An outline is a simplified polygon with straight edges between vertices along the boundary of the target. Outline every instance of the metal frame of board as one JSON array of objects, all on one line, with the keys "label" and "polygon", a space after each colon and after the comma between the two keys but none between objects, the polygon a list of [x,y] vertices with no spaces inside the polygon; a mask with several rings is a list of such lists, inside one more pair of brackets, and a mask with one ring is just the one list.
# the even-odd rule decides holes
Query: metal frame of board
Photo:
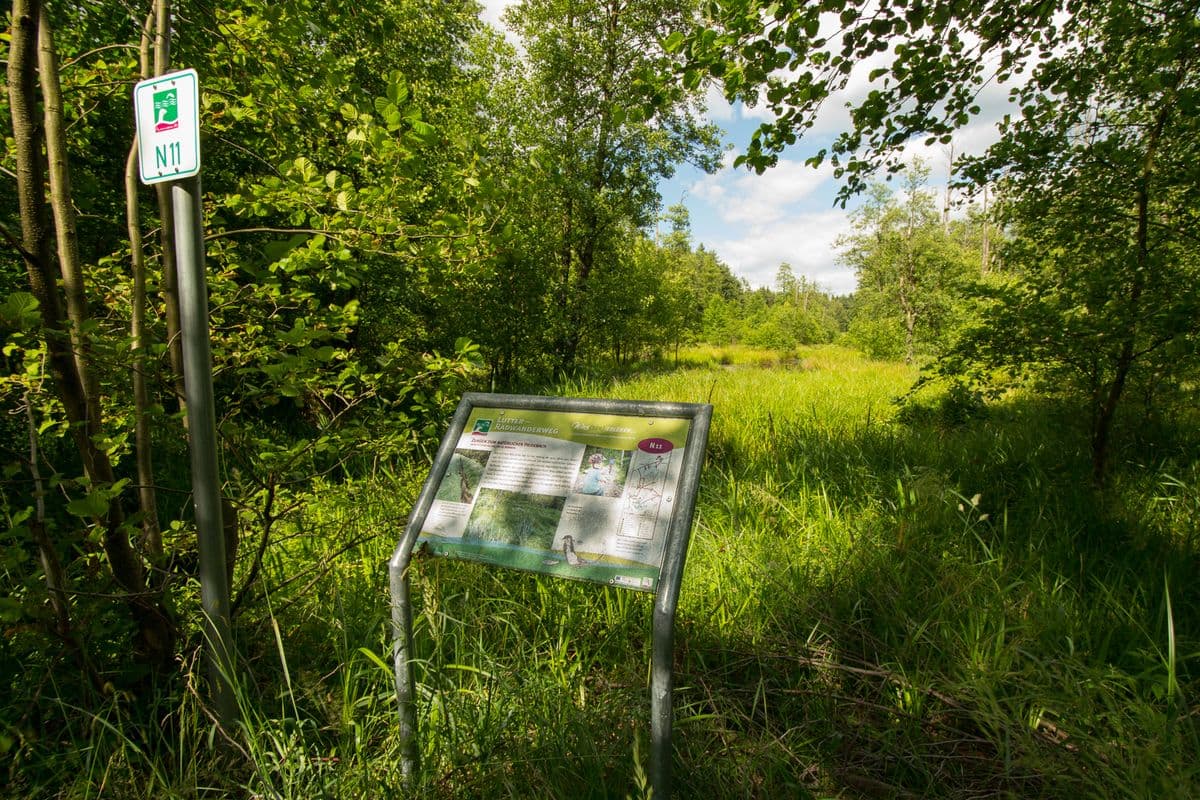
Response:
[{"label": "metal frame of board", "polygon": [[418,769],[415,675],[412,660],[412,615],[408,571],[414,547],[472,410],[476,408],[614,415],[691,420],[653,607],[651,677],[651,783],[656,800],[667,800],[671,792],[671,757],[674,621],[713,406],[704,404],[549,397],[479,393],[464,394],[434,459],[429,476],[421,490],[398,545],[389,563],[395,679],[400,721],[402,770],[406,780],[412,781]]}]

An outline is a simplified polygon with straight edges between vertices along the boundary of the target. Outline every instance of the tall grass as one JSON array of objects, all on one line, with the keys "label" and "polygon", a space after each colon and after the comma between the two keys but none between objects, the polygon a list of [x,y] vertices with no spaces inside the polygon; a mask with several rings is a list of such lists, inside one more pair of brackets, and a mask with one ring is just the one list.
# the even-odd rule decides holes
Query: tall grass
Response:
[{"label": "tall grass", "polygon": [[[837,348],[818,347],[759,366],[757,355],[613,382],[583,379],[561,389],[568,394],[713,402],[716,412],[677,620],[675,772],[679,797],[1191,797],[1200,795],[1197,690],[1200,500],[1200,450],[1194,428],[1157,447],[1153,464],[1129,450],[1104,495],[1089,487],[1089,462],[1068,410],[1013,397],[982,416],[942,413],[944,398],[929,398],[928,413],[901,411],[891,400],[907,391],[915,375],[902,365],[872,363]],[[222,737],[189,687],[152,698],[161,727],[127,723],[132,698],[77,717],[65,767],[21,786],[26,793],[76,797],[297,797],[571,798],[645,796],[650,598],[640,594],[440,560],[418,561],[413,573],[422,771],[408,796],[401,780],[392,682],[385,563],[422,476],[421,468],[353,482],[319,484],[285,521],[262,574],[266,591],[239,623],[241,728]]]}]

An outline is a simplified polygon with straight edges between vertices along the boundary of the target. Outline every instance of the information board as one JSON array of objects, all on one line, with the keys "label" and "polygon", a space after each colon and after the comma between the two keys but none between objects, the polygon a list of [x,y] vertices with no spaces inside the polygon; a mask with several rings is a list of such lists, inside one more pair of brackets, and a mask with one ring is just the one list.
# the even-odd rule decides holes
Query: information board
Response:
[{"label": "information board", "polygon": [[395,678],[400,724],[401,770],[409,787],[418,769],[416,683],[409,573],[414,554],[449,556],[540,573],[654,592],[650,673],[651,747],[650,781],[655,799],[668,800],[671,795],[673,626],[713,407],[703,404],[466,393],[459,404],[389,564]]},{"label": "information board", "polygon": [[569,578],[610,584],[651,592],[657,588],[687,445],[691,419],[480,406],[471,410],[423,523],[418,544],[425,552]]}]

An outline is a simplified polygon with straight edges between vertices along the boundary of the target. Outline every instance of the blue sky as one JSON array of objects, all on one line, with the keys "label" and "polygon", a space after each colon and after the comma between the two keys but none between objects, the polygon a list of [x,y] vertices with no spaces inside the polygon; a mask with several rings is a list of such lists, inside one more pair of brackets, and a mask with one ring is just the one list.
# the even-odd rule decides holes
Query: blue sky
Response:
[{"label": "blue sky", "polygon": [[[718,173],[709,176],[689,166],[682,166],[674,177],[660,184],[663,209],[683,201],[690,213],[693,241],[718,255],[738,275],[754,286],[772,286],[780,263],[788,262],[797,276],[804,276],[831,293],[846,294],[855,289],[855,275],[838,261],[837,240],[850,230],[853,201],[846,210],[833,206],[838,187],[828,163],[817,170],[804,165],[805,159],[827,144],[850,123],[846,103],[864,98],[871,87],[867,77],[872,69],[886,65],[890,55],[884,53],[857,64],[845,89],[828,99],[816,123],[801,142],[784,152],[777,166],[761,174],[732,166],[733,157],[749,142],[751,134],[765,118],[763,109],[728,104],[715,87],[707,90],[707,117],[725,131],[725,139],[732,147]],[[955,154],[977,153],[996,139],[995,124],[1008,108],[1006,87],[988,85],[978,100],[984,112],[954,137]],[[906,150],[905,158],[921,157],[931,168],[930,188],[941,196],[947,178],[949,146],[913,144]],[[483,18],[499,28],[502,10],[516,0],[485,0]]]},{"label": "blue sky", "polygon": [[714,90],[708,91],[708,117],[725,131],[725,139],[733,148],[724,156],[722,168],[712,176],[685,165],[674,178],[659,184],[664,208],[681,201],[689,208],[694,241],[717,253],[739,277],[744,277],[752,286],[772,286],[780,263],[789,263],[795,274],[805,276],[830,292],[847,293],[854,289],[854,274],[836,261],[836,240],[850,229],[849,213],[833,205],[838,186],[828,164],[816,170],[803,164],[806,158],[833,138],[831,134],[812,137],[783,153],[777,166],[760,175],[746,169],[732,167],[733,158],[747,145],[753,132],[765,118],[760,110],[738,105],[732,107]]}]

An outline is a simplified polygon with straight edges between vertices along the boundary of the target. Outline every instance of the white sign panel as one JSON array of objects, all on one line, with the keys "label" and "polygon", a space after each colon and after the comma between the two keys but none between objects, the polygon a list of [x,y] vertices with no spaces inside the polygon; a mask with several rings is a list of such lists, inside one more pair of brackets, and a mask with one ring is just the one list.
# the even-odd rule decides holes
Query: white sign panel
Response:
[{"label": "white sign panel", "polygon": [[194,176],[200,172],[199,124],[199,92],[197,72],[192,68],[155,77],[138,83],[134,90],[135,115],[139,142],[139,169],[141,181],[146,185]]}]

